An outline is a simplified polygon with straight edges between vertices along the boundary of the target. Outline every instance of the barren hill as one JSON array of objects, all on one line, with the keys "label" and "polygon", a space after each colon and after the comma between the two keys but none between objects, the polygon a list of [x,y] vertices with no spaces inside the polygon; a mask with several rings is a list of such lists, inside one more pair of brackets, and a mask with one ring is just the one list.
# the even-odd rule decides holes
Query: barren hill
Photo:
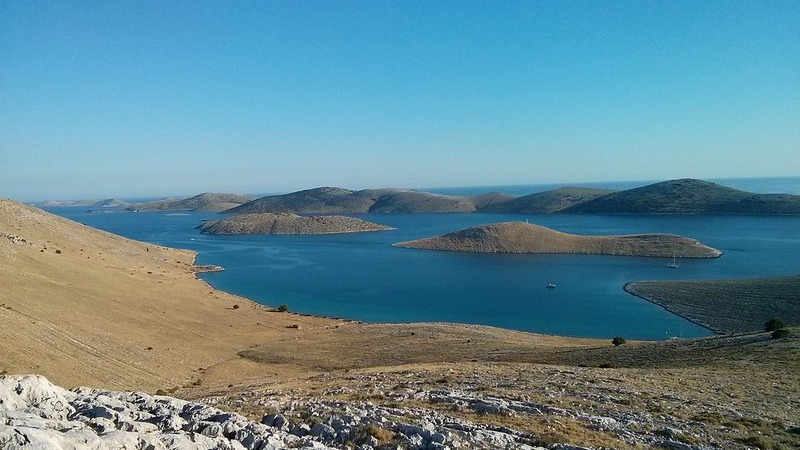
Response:
[{"label": "barren hill", "polygon": [[288,194],[263,197],[225,212],[235,214],[265,212],[288,212],[300,214],[384,213],[424,213],[447,212],[474,212],[476,208],[471,199],[466,197],[449,196],[418,191],[392,188],[372,189],[357,191],[333,187],[322,187]]},{"label": "barren hill", "polygon": [[531,214],[541,214],[558,212],[605,195],[617,192],[610,189],[574,187],[564,187],[514,198],[504,202],[490,204],[480,208],[478,212],[487,213],[508,213]]},{"label": "barren hill", "polygon": [[250,201],[249,197],[237,194],[215,193],[203,193],[192,197],[186,198],[171,198],[151,202],[130,204],[126,209],[132,211],[184,211],[207,212],[220,212],[240,205]]},{"label": "barren hill", "polygon": [[626,213],[661,214],[800,214],[800,196],[784,194],[755,194],[696,179],[681,179],[657,183],[604,196],[567,208],[563,212],[588,213]]},{"label": "barren hill", "polygon": [[706,246],[692,239],[674,235],[660,234],[650,234],[615,236],[579,236],[560,232],[541,226],[519,222],[505,222],[469,228],[440,236],[395,244],[400,247],[436,250],[489,253],[558,253],[666,257],[677,256],[683,258],[715,258],[721,255],[720,251]]},{"label": "barren hill", "polygon": [[393,228],[347,216],[301,216],[290,213],[252,213],[238,215],[219,221],[211,221],[201,224],[200,229],[203,233],[218,234],[328,234],[361,232],[391,230]]}]

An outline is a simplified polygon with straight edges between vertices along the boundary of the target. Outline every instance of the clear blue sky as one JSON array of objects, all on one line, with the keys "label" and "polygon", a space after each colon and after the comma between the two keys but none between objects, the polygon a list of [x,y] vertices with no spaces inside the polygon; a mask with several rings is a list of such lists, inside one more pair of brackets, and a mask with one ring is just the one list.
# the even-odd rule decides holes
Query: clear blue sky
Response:
[{"label": "clear blue sky", "polygon": [[286,1],[52,1],[8,0],[0,1],[0,196],[22,200],[180,195],[211,191],[263,193],[331,185],[354,188],[480,185],[654,179],[800,175],[800,4],[796,1],[520,1]]}]

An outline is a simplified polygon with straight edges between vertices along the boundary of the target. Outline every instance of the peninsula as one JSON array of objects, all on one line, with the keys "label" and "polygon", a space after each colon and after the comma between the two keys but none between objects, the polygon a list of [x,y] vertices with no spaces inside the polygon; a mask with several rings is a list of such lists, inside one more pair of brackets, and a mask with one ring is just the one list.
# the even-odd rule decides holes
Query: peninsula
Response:
[{"label": "peninsula", "polygon": [[591,254],[606,255],[693,258],[715,258],[721,256],[722,252],[702,244],[694,239],[668,234],[646,234],[615,236],[583,236],[568,234],[540,226],[521,222],[504,222],[473,227],[435,237],[394,244],[399,247],[434,250],[485,253]]},{"label": "peninsula", "polygon": [[391,227],[386,226],[356,218],[344,216],[302,216],[290,213],[251,213],[249,214],[242,214],[218,221],[206,221],[199,227],[202,232],[212,234],[334,234],[391,230]]},{"label": "peninsula", "polygon": [[761,329],[767,321],[773,318],[780,318],[789,323],[800,323],[800,274],[791,276],[739,279],[701,280],[638,281],[625,284],[624,289],[629,293],[662,306],[666,309],[713,330],[718,333],[742,333]]}]

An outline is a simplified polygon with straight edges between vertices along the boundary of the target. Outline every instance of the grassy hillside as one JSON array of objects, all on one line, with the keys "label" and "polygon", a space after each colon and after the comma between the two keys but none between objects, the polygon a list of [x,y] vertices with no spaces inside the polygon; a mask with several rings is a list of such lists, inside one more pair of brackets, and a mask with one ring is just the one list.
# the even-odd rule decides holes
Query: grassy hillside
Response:
[{"label": "grassy hillside", "polygon": [[784,194],[756,194],[735,189],[704,181],[692,179],[682,179],[663,182],[606,195],[565,209],[564,212],[579,213],[607,213],[611,214],[622,213],[655,214],[800,214],[800,196]]},{"label": "grassy hillside", "polygon": [[559,253],[665,257],[678,256],[684,258],[712,258],[720,256],[722,252],[701,244],[695,240],[674,235],[656,234],[617,236],[579,236],[560,232],[541,226],[519,222],[506,222],[469,228],[441,236],[394,244],[399,247],[436,250],[488,253]]},{"label": "grassy hillside", "polygon": [[573,187],[565,187],[514,198],[504,202],[489,204],[483,207],[479,208],[478,212],[489,213],[541,214],[558,212],[570,207],[581,204],[599,197],[616,192],[608,189]]},{"label": "grassy hillside", "polygon": [[628,292],[663,306],[667,309],[721,333],[749,332],[763,329],[765,323],[772,318],[780,318],[787,324],[800,326],[800,274],[795,276],[728,280],[662,281],[645,281],[629,283],[624,287]]}]

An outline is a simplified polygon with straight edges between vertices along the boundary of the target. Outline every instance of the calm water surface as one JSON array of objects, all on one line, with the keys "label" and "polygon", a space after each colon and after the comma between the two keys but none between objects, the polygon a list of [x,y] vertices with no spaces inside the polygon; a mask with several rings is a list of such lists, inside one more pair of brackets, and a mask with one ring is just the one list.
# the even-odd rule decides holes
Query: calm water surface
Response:
[{"label": "calm water surface", "polygon": [[[54,212],[92,226],[142,241],[198,251],[198,263],[222,265],[227,271],[200,275],[214,287],[271,305],[288,304],[293,311],[379,322],[443,321],[482,324],[535,332],[604,338],[618,335],[642,339],[707,336],[711,332],[623,291],[624,283],[636,280],[730,278],[793,274],[800,271],[800,217],[702,216],[500,215],[476,214],[366,214],[358,217],[396,227],[394,231],[320,236],[205,236],[194,228],[204,219],[219,219],[219,215],[195,213],[88,213],[80,208],[50,208]],[[662,232],[690,236],[725,252],[721,258],[710,260],[679,260],[680,269],[667,269],[668,259],[577,255],[506,255],[435,252],[391,247],[392,243],[436,235],[474,225],[510,220],[525,220],[564,232],[587,235]],[[557,289],[545,289],[547,283],[557,284]]]}]

